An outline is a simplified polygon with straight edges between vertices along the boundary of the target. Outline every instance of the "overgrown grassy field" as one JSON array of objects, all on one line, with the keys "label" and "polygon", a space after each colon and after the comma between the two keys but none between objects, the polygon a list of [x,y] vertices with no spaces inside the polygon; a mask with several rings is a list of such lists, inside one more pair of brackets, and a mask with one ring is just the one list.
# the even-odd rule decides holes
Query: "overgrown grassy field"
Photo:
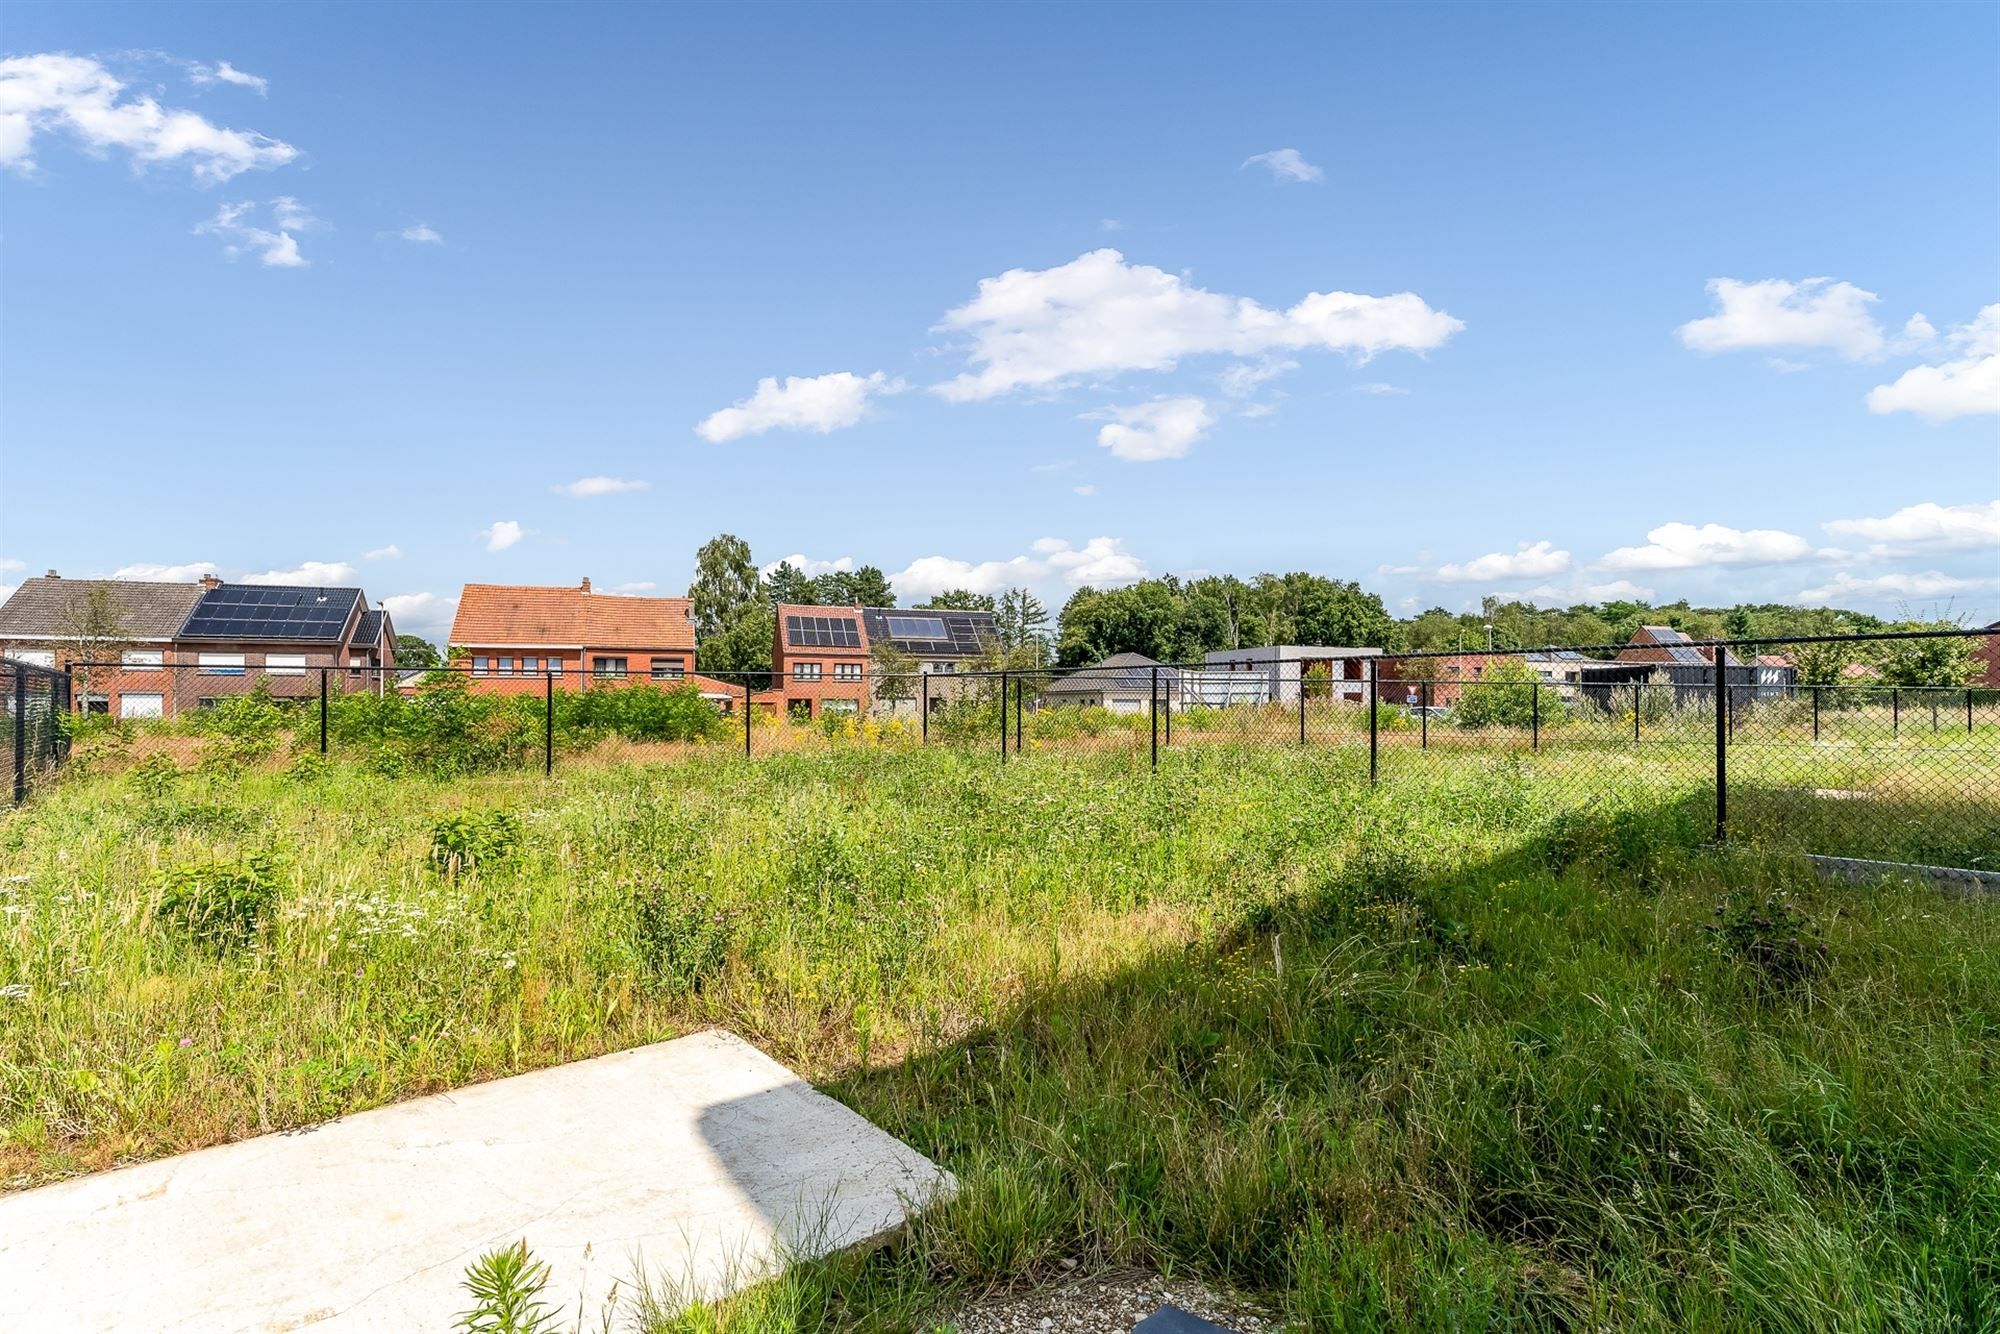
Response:
[{"label": "overgrown grassy field", "polygon": [[[396,1099],[725,1023],[960,1175],[966,1189],[889,1254],[803,1266],[730,1306],[653,1319],[653,1329],[921,1328],[963,1295],[1117,1262],[1191,1271],[1249,1294],[1306,1328],[2000,1329],[2000,907],[1909,885],[1821,887],[1799,857],[1800,821],[1746,803],[1732,851],[1710,850],[1711,796],[1639,753],[1463,756],[1367,786],[1363,752],[1213,746],[1170,752],[1154,774],[1125,753],[1023,754],[830,748],[746,760],[719,750],[669,762],[451,781],[320,762],[103,772],[66,779],[0,823],[0,1169],[9,1187],[323,1119]],[[1883,857],[1936,837],[1921,820],[1884,824]],[[1952,817],[1991,831],[2000,812],[1968,805]]]}]

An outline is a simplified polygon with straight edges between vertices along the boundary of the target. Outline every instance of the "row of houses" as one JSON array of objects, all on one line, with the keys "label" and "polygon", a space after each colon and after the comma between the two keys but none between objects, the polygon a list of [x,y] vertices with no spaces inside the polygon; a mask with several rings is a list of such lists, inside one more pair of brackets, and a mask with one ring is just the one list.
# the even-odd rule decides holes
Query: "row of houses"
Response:
[{"label": "row of houses", "polygon": [[[749,687],[696,672],[696,633],[689,599],[597,593],[587,577],[574,586],[465,585],[447,644],[472,689],[484,693],[540,693],[553,675],[569,690],[649,684],[695,689],[726,713],[746,707],[803,718],[866,712],[913,713],[954,699],[968,670],[989,660],[999,641],[997,618],[989,611],[782,604],[775,607],[771,673]],[[359,588],[61,578],[53,571],[24,582],[0,609],[0,656],[52,668],[94,663],[79,683],[78,708],[125,718],[169,717],[263,687],[279,700],[316,697],[323,674],[344,690],[412,690],[419,672],[396,672],[394,624]],[[1700,646],[1670,626],[1643,626],[1613,659],[1594,659],[1572,650],[1398,658],[1373,647],[1278,645],[1215,651],[1200,666],[1168,666],[1133,652],[1035,681],[1036,707],[1095,706],[1117,711],[1289,704],[1307,698],[1359,704],[1371,689],[1388,702],[1450,708],[1501,661],[1520,661],[1565,698],[1606,702],[1638,682],[1666,682],[1680,701],[1715,686],[1718,651],[1726,685],[1737,702],[1786,696],[1797,689],[1797,668],[1785,657],[1766,654],[1746,663],[1727,650]],[[1989,639],[1981,648],[1986,685],[2000,686],[2000,642]]]}]

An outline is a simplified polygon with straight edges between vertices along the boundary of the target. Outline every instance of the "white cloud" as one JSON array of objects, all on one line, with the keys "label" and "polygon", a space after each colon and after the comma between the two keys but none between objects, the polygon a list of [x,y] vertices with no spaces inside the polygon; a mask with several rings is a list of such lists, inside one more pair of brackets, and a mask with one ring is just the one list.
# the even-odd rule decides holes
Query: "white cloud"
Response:
[{"label": "white cloud", "polygon": [[1097,494],[1097,488],[1095,484],[1083,484],[1072,487],[1073,493],[1080,496],[1089,497]]},{"label": "white cloud", "polygon": [[403,554],[398,546],[394,544],[366,551],[363,556],[363,561],[373,561],[400,558]]},{"label": "white cloud", "polygon": [[653,581],[634,581],[617,585],[613,591],[618,594],[632,596],[642,595],[653,592],[659,586]]},{"label": "white cloud", "polygon": [[188,67],[190,80],[200,86],[210,86],[220,82],[252,89],[261,96],[267,95],[269,84],[268,79],[235,69],[227,60],[217,62],[214,66],[192,64]]},{"label": "white cloud", "polygon": [[1619,579],[1604,582],[1574,581],[1566,586],[1542,585],[1528,591],[1525,596],[1533,601],[1562,606],[1569,606],[1584,603],[1599,603],[1612,600],[1632,600],[1651,601],[1655,595],[1654,588],[1638,585],[1628,580]]},{"label": "white cloud", "polygon": [[1859,577],[1845,571],[1838,572],[1824,585],[1799,591],[1799,602],[1817,604],[1859,599],[1885,602],[1898,599],[1942,597],[1989,590],[2000,586],[2000,579],[1959,577],[1935,570],[1918,572],[1893,573],[1870,577]]},{"label": "white cloud", "polygon": [[933,388],[950,401],[978,400],[1018,390],[1057,387],[1078,377],[1171,369],[1184,357],[1222,353],[1242,358],[1314,348],[1344,352],[1361,362],[1390,349],[1425,351],[1439,346],[1465,326],[1410,292],[1381,297],[1341,292],[1311,293],[1284,312],[1267,308],[1250,299],[1205,290],[1153,266],[1128,264],[1120,252],[1107,247],[1048,270],[1017,269],[981,281],[975,298],[945,314],[937,329],[967,336],[970,370]]},{"label": "white cloud", "polygon": [[1108,233],[1125,230],[1126,224],[1119,219],[1107,217],[1100,220],[1099,229]]},{"label": "white cloud", "polygon": [[1250,156],[1242,165],[1243,169],[1255,164],[1261,164],[1269,169],[1274,179],[1281,183],[1320,182],[1324,176],[1322,169],[1307,161],[1295,148],[1283,148]]},{"label": "white cloud", "polygon": [[1296,360],[1284,358],[1268,358],[1260,362],[1241,362],[1226,368],[1216,377],[1224,393],[1232,397],[1245,397],[1264,383],[1297,369],[1299,364]]},{"label": "white cloud", "polygon": [[1766,365],[1782,374],[1795,374],[1812,369],[1810,363],[1781,357],[1766,358]]},{"label": "white cloud", "polygon": [[0,573],[9,573],[25,568],[25,562],[16,558],[0,558]]},{"label": "white cloud", "polygon": [[1941,362],[1913,367],[1892,383],[1872,389],[1865,400],[1873,413],[1913,412],[1937,422],[1968,415],[2000,413],[2000,302],[1984,307],[1972,322],[1951,331],[1942,341],[1961,355]]},{"label": "white cloud", "polygon": [[1836,520],[1824,524],[1825,531],[1837,536],[1858,538],[1874,543],[1870,553],[1877,556],[1902,555],[1909,549],[1942,550],[2000,547],[2000,500],[1948,506],[1927,502],[1903,508],[1887,516]]},{"label": "white cloud", "polygon": [[1607,569],[1630,571],[1695,568],[1709,566],[1776,564],[1804,559],[1815,554],[1810,544],[1801,536],[1777,530],[1741,530],[1714,523],[1698,526],[1675,522],[1650,529],[1646,546],[1618,548],[1605,555],[1599,563]]},{"label": "white cloud", "polygon": [[18,589],[19,585],[17,584],[0,583],[0,604],[4,604]]},{"label": "white cloud", "polygon": [[1381,382],[1369,382],[1355,386],[1355,392],[1378,396],[1401,396],[1409,394],[1409,390],[1389,383]]},{"label": "white cloud", "polygon": [[1522,544],[1513,553],[1489,553],[1463,563],[1447,563],[1440,566],[1433,577],[1441,582],[1487,582],[1512,579],[1543,578],[1567,572],[1571,566],[1571,552],[1555,548],[1549,540]]},{"label": "white cloud", "polygon": [[1706,286],[1716,305],[1716,314],[1685,323],[1675,331],[1685,346],[1703,352],[1766,347],[1825,348],[1854,361],[1882,354],[1887,345],[1883,330],[1867,309],[1878,300],[1876,295],[1848,283],[1817,276],[1796,283],[1776,278],[1749,283],[1730,278],[1712,279]]},{"label": "white cloud", "polygon": [[603,476],[589,476],[551,488],[554,492],[576,498],[586,498],[643,491],[649,488],[648,481],[620,479]]},{"label": "white cloud", "polygon": [[0,164],[32,171],[36,136],[64,132],[95,156],[120,148],[140,164],[187,161],[196,180],[221,183],[250,169],[280,167],[299,156],[295,147],[259,133],[222,128],[195,113],[165,108],[148,95],[126,95],[126,85],[97,60],[54,52],[0,59]]},{"label": "white cloud", "polygon": [[518,544],[528,533],[519,522],[511,520],[500,520],[490,525],[478,534],[486,543],[486,549],[490,552],[498,552]]},{"label": "white cloud", "polygon": [[827,573],[852,573],[857,567],[853,557],[845,556],[831,560],[821,560],[810,558],[801,553],[795,553],[760,567],[760,576],[768,579],[782,564],[788,564],[811,579]]},{"label": "white cloud", "polygon": [[964,588],[977,593],[998,593],[1009,587],[1055,578],[1071,586],[1113,586],[1131,583],[1148,575],[1145,564],[1124,548],[1121,538],[1095,536],[1078,548],[1059,538],[1043,538],[1032,544],[1032,554],[975,563],[944,556],[927,556],[912,562],[905,570],[889,576],[900,598],[912,600],[932,596],[947,589]]},{"label": "white cloud", "polygon": [[219,567],[211,562],[193,562],[182,564],[137,563],[119,567],[109,577],[113,579],[174,582],[188,582],[219,573]]},{"label": "white cloud", "polygon": [[440,245],[444,242],[441,233],[428,224],[420,222],[403,228],[398,234],[401,239],[410,243]]},{"label": "white cloud", "polygon": [[357,573],[354,567],[343,562],[305,561],[293,569],[268,571],[244,576],[242,582],[253,584],[324,587],[350,584],[355,578]]},{"label": "white cloud", "polygon": [[413,633],[434,641],[442,641],[449,630],[458,601],[457,596],[442,596],[427,591],[394,595],[383,599],[383,605],[399,633]]},{"label": "white cloud", "polygon": [[253,253],[263,265],[274,267],[304,267],[310,262],[301,255],[296,238],[298,232],[315,230],[325,225],[293,197],[282,196],[270,201],[272,228],[260,227],[255,221],[257,205],[248,201],[221,204],[213,218],[194,227],[195,235],[214,235],[225,241],[225,253],[231,260],[245,253]]},{"label": "white cloud", "polygon": [[1094,415],[1114,418],[1099,429],[1097,443],[1111,451],[1113,456],[1126,461],[1152,461],[1184,457],[1215,423],[1216,417],[1204,400],[1191,396],[1159,399],[1130,407],[1114,407]]},{"label": "white cloud", "polygon": [[1060,471],[1074,467],[1077,462],[1073,458],[1035,464],[1030,467],[1031,472],[1040,473]]},{"label": "white cloud", "polygon": [[695,427],[696,432],[713,443],[722,443],[774,429],[827,432],[857,424],[868,414],[872,398],[903,391],[905,385],[879,371],[865,377],[843,371],[814,377],[787,377],[782,384],[774,377],[762,378],[754,395],[710,415]]}]

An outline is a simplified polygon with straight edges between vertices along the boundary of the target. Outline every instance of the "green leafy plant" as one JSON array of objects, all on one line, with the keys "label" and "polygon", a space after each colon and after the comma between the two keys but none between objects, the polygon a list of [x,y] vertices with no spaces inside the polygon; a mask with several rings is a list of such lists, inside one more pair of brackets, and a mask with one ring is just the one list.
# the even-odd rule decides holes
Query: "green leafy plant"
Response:
[{"label": "green leafy plant", "polygon": [[166,797],[172,792],[181,772],[177,764],[166,754],[156,752],[139,761],[126,776],[134,789],[147,799],[156,801]]},{"label": "green leafy plant", "polygon": [[224,951],[246,945],[255,938],[265,914],[279,893],[275,859],[267,853],[254,853],[240,859],[183,863],[161,874],[154,918],[205,945]]},{"label": "green leafy plant", "polygon": [[453,877],[471,869],[491,869],[511,859],[518,850],[522,829],[517,818],[506,811],[490,810],[481,812],[462,812],[442,818],[433,826],[430,860],[434,868]]},{"label": "green leafy plant", "polygon": [[1830,960],[1830,952],[1807,913],[1779,892],[1765,891],[1729,894],[1717,905],[1715,922],[1705,927],[1711,946],[1720,953],[1752,967],[1765,980],[1784,987],[1798,985],[1821,973]]},{"label": "green leafy plant", "polygon": [[1532,668],[1518,659],[1502,659],[1492,663],[1480,680],[1466,683],[1452,716],[1462,727],[1477,728],[1491,726],[1529,728],[1538,714],[1541,725],[1547,726],[1559,720],[1563,712],[1563,702],[1559,691],[1553,688],[1537,689],[1539,678]]},{"label": "green leafy plant", "polygon": [[720,971],[727,961],[735,933],[734,923],[728,914],[716,908],[705,893],[655,885],[635,889],[632,899],[634,941],[650,976],[664,988],[699,991],[707,979]]},{"label": "green leafy plant", "polygon": [[550,1280],[547,1263],[536,1260],[524,1239],[510,1246],[487,1253],[467,1267],[461,1282],[475,1304],[454,1323],[454,1328],[469,1334],[548,1334],[558,1328],[559,1311],[540,1299]]}]

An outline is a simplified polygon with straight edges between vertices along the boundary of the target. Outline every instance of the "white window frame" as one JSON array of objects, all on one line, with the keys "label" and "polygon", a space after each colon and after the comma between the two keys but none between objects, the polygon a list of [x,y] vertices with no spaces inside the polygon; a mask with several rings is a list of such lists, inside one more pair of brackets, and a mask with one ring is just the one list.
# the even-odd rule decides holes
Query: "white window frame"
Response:
[{"label": "white window frame", "polygon": [[54,668],[56,652],[52,649],[18,649],[9,652],[6,656],[23,663],[50,669]]},{"label": "white window frame", "polygon": [[820,708],[822,715],[829,714],[847,716],[859,716],[859,701],[844,696],[821,699]]},{"label": "white window frame", "polygon": [[629,674],[629,657],[596,657],[591,662],[593,679],[620,680],[627,679]]},{"label": "white window frame", "polygon": [[[117,716],[122,720],[127,719],[161,718],[165,716],[165,692],[137,692],[121,691],[118,700]],[[135,713],[131,709],[131,705],[134,700],[143,700],[150,701],[152,705],[151,709]]]},{"label": "white window frame", "polygon": [[655,657],[650,660],[650,676],[656,680],[674,680],[683,678],[686,673],[685,659],[678,657]]},{"label": "white window frame", "polygon": [[199,675],[220,676],[243,676],[246,672],[246,654],[225,654],[203,653],[197,655],[197,670]]},{"label": "white window frame", "polygon": [[793,663],[792,680],[800,682],[819,682],[822,678],[822,664],[818,662],[802,662]]},{"label": "white window frame", "polygon": [[303,654],[267,654],[265,658],[265,670],[268,675],[281,676],[305,676],[307,669],[307,656]]},{"label": "white window frame", "polygon": [[165,666],[165,652],[160,649],[127,649],[122,652],[120,663],[121,667],[128,670],[163,670]]},{"label": "white window frame", "polygon": [[859,682],[864,678],[863,664],[856,662],[835,662],[833,676],[834,681]]}]

